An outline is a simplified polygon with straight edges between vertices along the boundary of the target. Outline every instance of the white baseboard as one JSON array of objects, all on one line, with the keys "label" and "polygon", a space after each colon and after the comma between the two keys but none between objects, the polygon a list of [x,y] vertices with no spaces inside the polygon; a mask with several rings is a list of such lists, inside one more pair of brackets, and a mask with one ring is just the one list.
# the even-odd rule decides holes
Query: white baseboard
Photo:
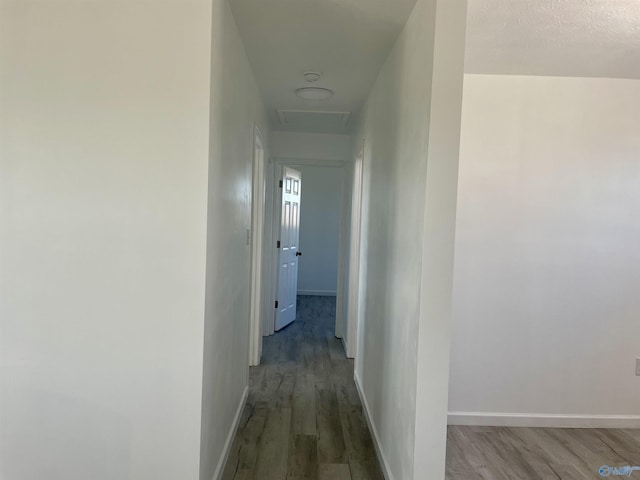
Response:
[{"label": "white baseboard", "polygon": [[374,424],[371,420],[370,411],[367,400],[364,394],[359,377],[355,372],[354,378],[356,386],[363,408],[363,412],[370,431],[372,435],[374,445],[378,460],[384,476],[385,480],[394,480],[394,478],[391,474],[389,466],[384,454],[382,448],[379,436]]},{"label": "white baseboard", "polygon": [[349,358],[353,359],[353,357],[349,357],[348,354],[348,348],[345,337],[341,337],[340,339],[344,349],[346,357]]},{"label": "white baseboard", "polygon": [[334,290],[297,290],[297,295],[319,296],[337,296],[337,292]]},{"label": "white baseboard", "polygon": [[448,425],[484,426],[527,427],[572,428],[640,428],[640,416],[630,415],[576,415],[554,414],[526,414],[471,412],[448,412]]},{"label": "white baseboard", "polygon": [[245,406],[249,391],[249,387],[246,385],[240,403],[237,410],[230,430],[227,437],[224,447],[223,452],[213,476],[213,480],[220,480],[222,476],[234,439],[238,429],[243,410]]}]

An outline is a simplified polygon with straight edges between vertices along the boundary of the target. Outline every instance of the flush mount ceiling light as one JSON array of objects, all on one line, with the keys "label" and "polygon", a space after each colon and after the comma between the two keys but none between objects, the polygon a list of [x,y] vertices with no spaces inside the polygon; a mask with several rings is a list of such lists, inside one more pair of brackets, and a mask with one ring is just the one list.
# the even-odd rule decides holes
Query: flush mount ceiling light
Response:
[{"label": "flush mount ceiling light", "polygon": [[334,92],[330,90],[325,88],[311,87],[305,87],[296,90],[295,93],[298,97],[309,100],[324,100],[329,98],[333,96]]},{"label": "flush mount ceiling light", "polygon": [[313,71],[308,71],[304,73],[304,77],[307,82],[312,83],[318,81],[321,77],[321,73]]}]

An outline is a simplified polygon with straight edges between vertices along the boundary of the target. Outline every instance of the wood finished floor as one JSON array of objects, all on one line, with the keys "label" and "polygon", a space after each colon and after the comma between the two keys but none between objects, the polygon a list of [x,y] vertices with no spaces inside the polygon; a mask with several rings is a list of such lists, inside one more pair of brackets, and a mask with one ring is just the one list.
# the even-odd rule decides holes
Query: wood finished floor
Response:
[{"label": "wood finished floor", "polygon": [[[223,475],[223,480],[293,480],[304,479],[327,480],[383,480],[353,378],[353,361],[346,359],[340,340],[334,338],[335,299],[331,297],[298,297],[298,320],[284,330],[264,340],[262,366],[251,369],[249,397]],[[449,426],[448,431],[446,480],[591,480],[602,479],[598,471],[603,464],[615,467],[640,465],[640,430],[562,429],[532,428],[468,427]],[[608,477],[613,478],[640,478],[640,472],[635,472],[629,477]],[[426,475],[412,480],[435,480]]]},{"label": "wood finished floor", "polygon": [[353,379],[353,361],[346,358],[341,342],[334,335],[335,313],[335,297],[299,296],[298,301],[298,313],[296,322],[272,336],[264,339],[261,366],[250,369],[250,387],[248,400],[223,475],[223,480],[292,480],[305,479],[328,480],[383,480],[377,461],[372,441]]},{"label": "wood finished floor", "polygon": [[[447,469],[446,480],[592,480],[605,478],[599,474],[600,467],[606,465],[611,467],[640,466],[640,430],[594,429],[517,428],[495,427],[469,427],[449,426],[447,446]],[[640,470],[629,476],[612,476],[608,478],[640,478]]]}]

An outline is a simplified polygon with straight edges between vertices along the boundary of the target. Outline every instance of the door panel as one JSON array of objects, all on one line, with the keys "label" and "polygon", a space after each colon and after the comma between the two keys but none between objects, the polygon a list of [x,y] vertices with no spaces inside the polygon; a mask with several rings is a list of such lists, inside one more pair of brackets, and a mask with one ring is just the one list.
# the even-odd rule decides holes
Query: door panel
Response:
[{"label": "door panel", "polygon": [[280,224],[280,247],[278,257],[278,278],[277,307],[275,325],[275,329],[279,330],[294,321],[296,317],[296,307],[298,264],[298,258],[301,254],[298,243],[299,239],[300,213],[301,187],[301,173],[288,167],[284,167],[282,182],[282,206]]}]

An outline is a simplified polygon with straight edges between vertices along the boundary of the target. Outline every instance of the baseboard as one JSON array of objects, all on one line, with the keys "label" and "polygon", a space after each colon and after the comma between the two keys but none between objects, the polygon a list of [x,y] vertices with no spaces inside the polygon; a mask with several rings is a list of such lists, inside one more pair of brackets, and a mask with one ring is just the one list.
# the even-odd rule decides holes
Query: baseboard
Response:
[{"label": "baseboard", "polygon": [[337,296],[337,292],[334,290],[298,290],[296,295],[313,296]]},{"label": "baseboard", "polygon": [[502,413],[468,412],[448,412],[448,425],[484,426],[527,427],[572,428],[640,428],[640,416],[630,415],[575,415],[553,414],[524,414]]},{"label": "baseboard", "polygon": [[213,480],[220,480],[224,471],[234,439],[238,429],[243,410],[245,406],[248,397],[249,387],[246,386],[243,393],[241,401],[239,405],[233,421],[232,426],[229,432],[224,446],[223,453],[218,463],[217,467],[213,476]]},{"label": "baseboard", "polygon": [[341,337],[340,339],[345,353],[346,356],[347,354],[347,358],[354,358],[352,357],[348,357],[347,353],[348,351],[347,345],[345,337]]},{"label": "baseboard", "polygon": [[391,473],[388,463],[384,455],[378,433],[371,419],[369,406],[363,391],[359,377],[355,372],[354,379],[356,386],[363,408],[363,413],[373,438],[373,441],[379,464],[383,473],[385,480],[395,480]]}]

